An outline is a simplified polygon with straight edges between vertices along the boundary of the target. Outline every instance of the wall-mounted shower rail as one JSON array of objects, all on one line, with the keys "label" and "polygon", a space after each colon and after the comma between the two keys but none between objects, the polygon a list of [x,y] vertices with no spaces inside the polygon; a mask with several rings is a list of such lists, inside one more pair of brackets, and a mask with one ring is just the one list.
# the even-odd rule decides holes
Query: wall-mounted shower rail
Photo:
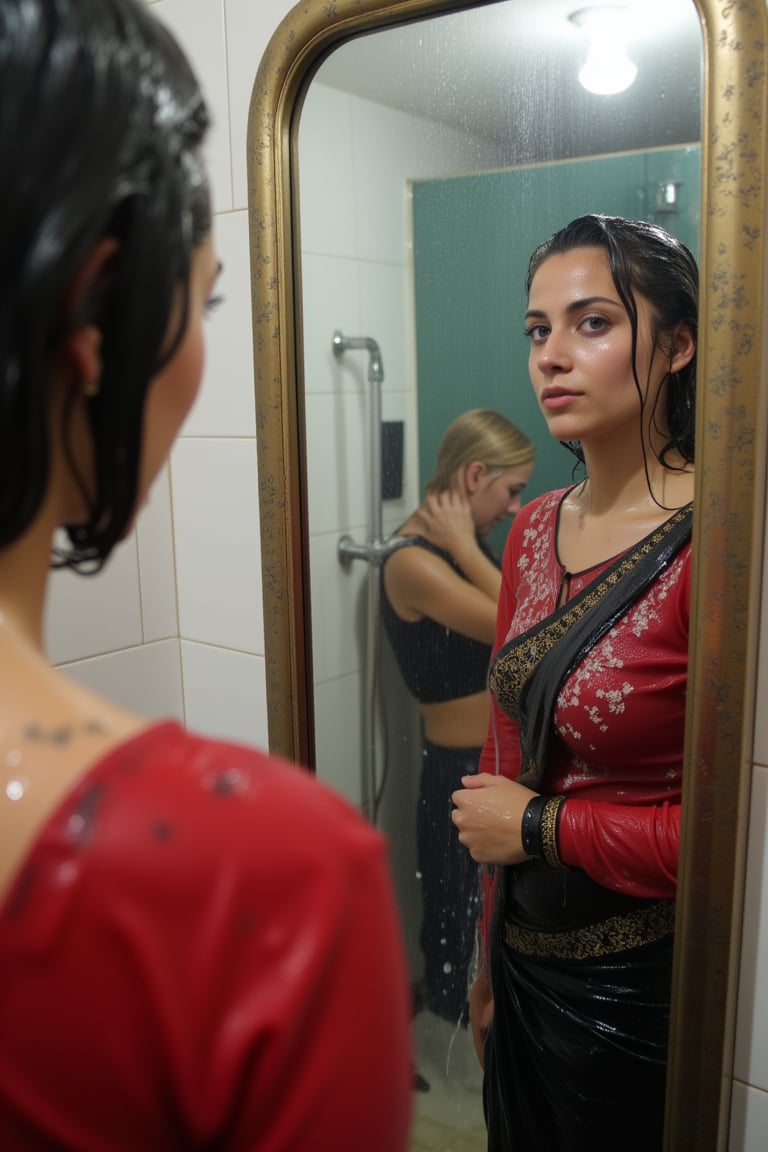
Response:
[{"label": "wall-mounted shower rail", "polygon": [[370,402],[368,428],[368,441],[370,466],[369,479],[369,540],[380,540],[382,532],[381,486],[381,387],[384,377],[382,357],[378,343],[370,337],[349,337],[336,330],[333,336],[333,351],[338,360],[347,350],[366,350],[369,354],[368,380],[370,385]]},{"label": "wall-mounted shower rail", "polygon": [[365,687],[364,745],[368,751],[362,770],[362,809],[375,824],[383,786],[377,766],[378,754],[376,723],[378,696],[378,673],[380,650],[379,602],[382,564],[389,554],[408,541],[398,536],[385,541],[382,536],[382,512],[381,387],[384,378],[382,358],[378,343],[370,337],[347,337],[337,330],[333,336],[333,351],[338,360],[347,350],[363,350],[369,353],[368,379],[370,386],[368,441],[369,445],[368,540],[364,543],[357,543],[348,535],[342,536],[338,544],[338,558],[343,567],[349,567],[354,559],[359,559],[368,563],[366,634],[364,663]]}]

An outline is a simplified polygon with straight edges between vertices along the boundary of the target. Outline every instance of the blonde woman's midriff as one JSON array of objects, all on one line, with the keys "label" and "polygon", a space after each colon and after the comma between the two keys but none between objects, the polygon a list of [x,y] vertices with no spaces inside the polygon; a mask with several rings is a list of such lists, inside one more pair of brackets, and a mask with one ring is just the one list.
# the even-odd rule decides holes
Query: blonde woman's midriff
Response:
[{"label": "blonde woman's midriff", "polygon": [[484,690],[477,693],[443,702],[419,705],[424,727],[424,734],[427,740],[436,745],[455,748],[470,748],[482,745],[486,737],[489,719],[489,693]]}]

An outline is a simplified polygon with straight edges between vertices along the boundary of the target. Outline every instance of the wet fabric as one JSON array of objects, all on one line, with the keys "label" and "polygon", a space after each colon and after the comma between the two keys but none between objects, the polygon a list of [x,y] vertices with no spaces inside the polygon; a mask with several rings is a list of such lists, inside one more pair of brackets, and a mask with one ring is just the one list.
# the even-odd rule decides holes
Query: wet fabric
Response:
[{"label": "wet fabric", "polygon": [[189,735],[173,722],[153,726],[111,752],[85,775],[43,827],[0,906],[0,1147],[8,1152],[255,1152],[337,1152],[344,1148],[391,1152],[405,1147],[411,1102],[410,995],[385,842],[349,805],[302,770],[249,748]]},{"label": "wet fabric", "polygon": [[417,860],[421,879],[422,915],[420,941],[424,959],[423,980],[426,1006],[437,1015],[454,1023],[465,1019],[470,966],[475,946],[475,928],[479,907],[479,869],[458,839],[451,817],[451,793],[461,787],[461,777],[477,771],[480,748],[457,749],[438,746],[426,741],[423,748],[417,815]]},{"label": "wet fabric", "polygon": [[[691,548],[688,542],[660,575],[565,678],[556,695],[547,744],[542,793],[567,795],[558,824],[558,852],[564,864],[583,869],[601,884],[647,898],[675,897],[686,711],[691,571]],[[514,519],[504,557],[496,649],[554,615],[565,581],[571,602],[611,567],[611,560],[581,573],[566,573],[557,554],[557,521],[564,492],[556,492],[531,502]],[[481,770],[519,778],[522,760],[519,722],[492,695],[490,732],[481,756]]]},{"label": "wet fabric", "polygon": [[[565,573],[555,548],[562,492],[542,497],[516,519],[505,556],[497,647],[501,656],[491,675],[493,699],[493,767],[547,795],[564,795],[556,843],[562,868],[536,861],[485,872],[482,931],[494,998],[494,1019],[487,1038],[484,1090],[489,1152],[661,1152],[662,1147],[687,666],[690,509],[678,514],[628,553],[582,574]],[[611,583],[634,553],[650,555],[648,569],[630,590],[627,606],[612,604]],[[672,548],[655,547],[656,536],[672,539]],[[486,743],[482,767],[492,771]]]},{"label": "wet fabric", "polygon": [[[595,919],[583,921],[592,888],[598,910],[607,891],[581,875],[579,896],[574,903],[581,909],[581,925],[564,930],[561,915],[545,915],[536,923],[531,916],[534,904],[554,911],[563,897],[563,875],[534,863],[511,871],[507,900],[500,907],[490,966],[496,1009],[486,1046],[483,1094],[490,1152],[662,1152],[673,933],[669,930],[674,911],[673,902],[633,900],[615,893],[611,902],[615,934],[613,944]],[[528,870],[536,875],[523,882],[527,890],[526,908],[520,908],[515,898],[515,875]],[[549,930],[561,947],[552,946],[549,936],[539,955],[526,942],[527,952],[519,945]],[[650,936],[649,942],[622,949],[623,940],[638,932]],[[507,925],[517,946],[507,944]],[[542,885],[538,903],[531,891]]]},{"label": "wet fabric", "polygon": [[489,682],[494,697],[504,711],[518,721],[523,758],[518,779],[533,790],[541,787],[552,736],[552,720],[563,683],[585,660],[599,640],[608,633],[637,602],[652,583],[666,571],[690,539],[692,526],[692,506],[688,505],[671,517],[631,549],[605,568],[575,596],[570,596],[554,613],[509,641],[495,656]]},{"label": "wet fabric", "polygon": [[[410,693],[421,703],[440,703],[486,690],[491,645],[482,643],[445,626],[426,616],[416,621],[406,621],[397,615],[386,594],[385,585],[382,580],[381,613],[383,622],[404,681]],[[441,558],[463,579],[464,573],[451,554],[421,537],[408,538],[407,547],[419,547]],[[482,538],[477,538],[478,546],[498,568],[498,560]]]}]

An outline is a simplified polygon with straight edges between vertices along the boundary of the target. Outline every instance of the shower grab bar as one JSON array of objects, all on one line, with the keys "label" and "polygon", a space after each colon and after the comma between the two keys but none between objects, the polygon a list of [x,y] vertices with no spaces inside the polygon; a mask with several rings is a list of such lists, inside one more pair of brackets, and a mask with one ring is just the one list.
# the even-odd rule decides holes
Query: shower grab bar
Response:
[{"label": "shower grab bar", "polygon": [[337,360],[348,350],[367,350],[369,354],[369,365],[368,378],[370,386],[369,443],[370,479],[369,502],[369,521],[370,539],[374,541],[382,539],[381,480],[382,465],[381,456],[381,387],[384,377],[382,356],[378,343],[370,337],[346,337],[337,329],[333,335],[333,350]]},{"label": "shower grab bar", "polygon": [[382,538],[381,386],[384,378],[382,357],[378,343],[370,337],[347,337],[337,329],[333,335],[333,353],[338,360],[347,350],[363,350],[369,353],[368,379],[370,387],[369,430],[369,540],[361,545],[347,535],[342,536],[338,544],[337,553],[340,564],[347,570],[356,558],[367,562],[370,566],[367,583],[367,610],[366,617],[364,746],[367,746],[367,756],[362,766],[361,797],[363,813],[375,824],[386,778],[386,764],[383,779],[379,781],[376,727],[380,641],[379,602],[382,564],[390,554],[408,542],[402,537]]}]

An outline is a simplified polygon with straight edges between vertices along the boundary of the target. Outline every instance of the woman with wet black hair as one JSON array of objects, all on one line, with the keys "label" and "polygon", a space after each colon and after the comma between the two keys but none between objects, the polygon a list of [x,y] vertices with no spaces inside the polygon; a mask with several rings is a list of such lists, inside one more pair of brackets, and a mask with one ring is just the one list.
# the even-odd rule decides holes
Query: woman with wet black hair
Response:
[{"label": "woman with wet black hair", "polygon": [[90,572],[99,568],[130,529],[198,392],[204,357],[203,321],[219,271],[212,238],[207,178],[200,153],[209,118],[197,80],[172,36],[140,0],[0,0],[0,613],[0,1147],[15,1152],[214,1148],[223,1151],[357,1148],[389,1152],[406,1146],[411,1091],[408,984],[384,841],[347,804],[300,769],[241,746],[190,734],[174,721],[151,723],[114,705],[52,669],[43,651],[42,626],[50,561]]},{"label": "woman with wet black hair", "polygon": [[530,260],[525,328],[530,340],[529,373],[549,433],[578,451],[586,466],[585,480],[531,501],[515,519],[505,552],[491,674],[492,720],[478,776],[466,777],[453,797],[459,837],[486,872],[479,969],[469,998],[473,1032],[482,1063],[489,1152],[660,1152],[662,1144],[686,703],[691,555],[698,272],[686,247],[656,224],[588,215],[575,220],[536,249]]}]

